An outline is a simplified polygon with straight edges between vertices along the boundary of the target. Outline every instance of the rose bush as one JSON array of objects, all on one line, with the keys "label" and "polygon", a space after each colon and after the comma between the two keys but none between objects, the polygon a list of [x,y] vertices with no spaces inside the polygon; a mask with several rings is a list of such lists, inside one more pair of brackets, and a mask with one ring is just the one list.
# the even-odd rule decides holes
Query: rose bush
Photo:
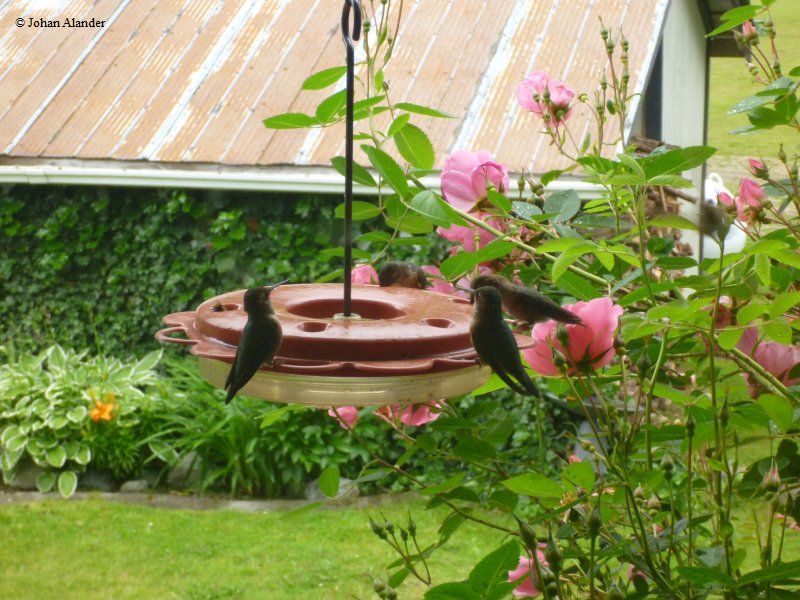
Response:
[{"label": "rose bush", "polygon": [[[774,156],[747,160],[735,199],[718,186],[719,205],[704,206],[698,223],[677,214],[649,214],[648,198],[670,188],[692,186],[682,173],[701,166],[715,151],[705,146],[674,148],[643,157],[626,149],[629,102],[628,42],[621,33],[603,28],[598,49],[610,63],[597,71],[598,88],[578,93],[549,73],[534,71],[510,94],[563,155],[563,165],[538,181],[523,174],[512,191],[507,168],[483,150],[458,149],[442,164],[441,195],[418,178],[437,164],[426,134],[409,119],[438,112],[388,100],[381,89],[363,88],[374,115],[391,110],[392,125],[384,131],[375,119],[364,119],[365,156],[376,174],[374,215],[395,228],[395,236],[375,236],[363,259],[379,262],[395,243],[426,243],[435,233],[454,244],[429,270],[444,293],[468,286],[478,273],[496,273],[546,294],[582,318],[580,324],[537,323],[530,331],[532,345],[523,351],[539,393],[525,400],[535,429],[550,411],[568,411],[577,421],[563,428],[572,448],[554,456],[541,447],[536,459],[518,460],[510,451],[526,429],[488,394],[504,386],[495,376],[471,397],[444,400],[436,407],[375,409],[398,432],[404,453],[395,460],[377,454],[361,475],[366,482],[401,476],[448,514],[437,532],[418,532],[412,518],[402,526],[380,519],[370,521],[375,534],[399,556],[375,587],[378,597],[391,598],[406,578],[414,577],[429,587],[425,598],[491,598],[537,594],[545,598],[788,598],[797,593],[800,564],[785,548],[799,515],[800,455],[795,435],[800,426],[800,253],[800,195],[797,156],[779,148]],[[736,38],[751,52],[750,70],[767,89],[737,106],[750,122],[749,130],[787,126],[799,131],[796,69],[782,75],[767,1],[731,11],[716,33],[739,26]],[[428,559],[467,522],[499,532],[505,539],[458,581],[437,582]],[[364,48],[366,81],[383,81],[383,66],[399,37],[391,30]],[[547,185],[564,172],[578,174],[597,188],[597,197],[584,201],[575,190],[550,191]],[[703,231],[716,252],[687,254],[678,242],[679,230]],[[454,464],[455,470],[440,477],[410,468],[408,460],[420,457]],[[594,139],[569,130],[578,110],[597,120]],[[731,231],[738,232],[736,249],[725,245]],[[755,513],[758,530],[747,538]],[[348,429],[358,443],[358,426]],[[410,152],[408,138],[420,141]],[[335,114],[322,127],[342,119]],[[281,115],[281,125],[296,117]]]}]

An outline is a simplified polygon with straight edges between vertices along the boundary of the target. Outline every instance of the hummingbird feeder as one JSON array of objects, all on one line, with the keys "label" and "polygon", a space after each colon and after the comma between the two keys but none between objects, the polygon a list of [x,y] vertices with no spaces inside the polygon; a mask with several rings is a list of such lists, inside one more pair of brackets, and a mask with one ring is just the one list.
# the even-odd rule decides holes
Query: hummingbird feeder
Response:
[{"label": "hummingbird feeder", "polygon": [[[274,401],[328,407],[423,403],[465,394],[485,384],[492,370],[480,364],[468,334],[473,309],[466,299],[418,289],[351,284],[352,256],[352,204],[354,41],[359,39],[361,30],[361,8],[358,0],[345,0],[341,24],[347,56],[344,284],[292,284],[279,287],[269,297],[283,329],[283,338],[272,367],[263,366],[241,390],[242,394]],[[195,311],[173,313],[163,318],[167,327],[156,333],[157,341],[191,345],[191,352],[199,358],[201,375],[214,386],[222,388],[232,365],[247,316],[243,309],[244,289],[219,295],[200,304]],[[532,345],[530,337],[516,336],[521,349]],[[350,34],[350,9],[355,27]]]}]

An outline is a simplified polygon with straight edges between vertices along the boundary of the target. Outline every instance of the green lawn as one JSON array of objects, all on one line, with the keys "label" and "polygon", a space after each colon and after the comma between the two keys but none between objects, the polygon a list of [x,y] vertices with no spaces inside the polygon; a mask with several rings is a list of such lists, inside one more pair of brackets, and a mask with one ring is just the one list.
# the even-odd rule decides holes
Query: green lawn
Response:
[{"label": "green lawn", "polygon": [[[95,500],[85,501],[54,501],[0,506],[0,598],[19,600],[166,599],[321,599],[374,598],[370,573],[381,576],[395,555],[369,531],[368,514],[379,520],[381,514],[396,523],[406,523],[408,509],[412,511],[422,541],[433,542],[443,511],[424,511],[422,501],[389,501],[370,509],[346,508],[305,512],[299,514],[161,509]],[[430,564],[435,583],[464,579],[474,564],[503,541],[499,533],[467,524],[457,531],[447,546],[433,554]],[[753,513],[742,511],[735,517],[736,536],[748,546],[744,572],[759,568]],[[800,553],[800,533],[788,530],[786,536],[783,560],[794,560]],[[426,587],[411,578],[401,587],[400,598],[422,598]]]},{"label": "green lawn", "polygon": [[[718,155],[742,157],[763,157],[769,159],[775,156],[779,143],[784,143],[785,150],[795,149],[800,141],[800,136],[786,127],[749,135],[729,135],[729,131],[748,124],[744,115],[728,115],[728,110],[740,100],[758,91],[762,88],[751,80],[743,58],[714,58],[711,67],[711,89],[710,100],[709,145],[718,148]],[[800,12],[797,0],[778,0],[771,9],[777,32],[776,42],[784,74],[788,72],[800,64]],[[765,46],[764,51],[769,55],[769,45],[762,41]],[[744,169],[747,161],[741,161]]]},{"label": "green lawn", "polygon": [[[160,509],[94,500],[69,502],[53,501],[0,506],[0,598],[17,600],[120,599],[212,599],[235,598],[281,600],[375,598],[369,571],[381,576],[395,555],[370,531],[368,514],[380,519],[380,512],[395,523],[407,523],[407,510],[412,510],[421,540],[433,542],[443,511],[424,511],[422,502],[394,502],[368,510],[353,508],[304,512],[293,516],[286,513],[246,513],[230,511],[195,511]],[[433,555],[430,568],[438,582],[465,578],[472,565],[502,541],[500,535],[467,524],[455,533],[448,546]],[[422,598],[425,586],[409,579],[403,586],[402,598]]]}]

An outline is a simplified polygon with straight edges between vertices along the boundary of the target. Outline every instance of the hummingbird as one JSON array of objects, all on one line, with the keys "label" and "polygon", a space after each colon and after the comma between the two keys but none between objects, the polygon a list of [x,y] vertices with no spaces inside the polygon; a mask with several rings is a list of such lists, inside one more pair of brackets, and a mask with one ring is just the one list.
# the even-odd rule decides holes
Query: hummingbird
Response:
[{"label": "hummingbird", "polygon": [[569,324],[575,324],[582,323],[579,317],[561,307],[542,294],[529,288],[514,284],[499,275],[479,275],[470,283],[473,290],[488,286],[498,289],[502,298],[502,305],[506,312],[516,319],[532,324],[550,319]]},{"label": "hummingbird", "polygon": [[421,289],[427,288],[427,279],[423,270],[419,267],[411,263],[400,261],[389,261],[383,265],[378,275],[379,283],[380,287],[403,287]]},{"label": "hummingbird", "polygon": [[[501,293],[495,287],[486,286],[471,290],[475,305],[473,316],[470,327],[470,337],[481,362],[490,366],[503,382],[516,392],[522,394],[538,395],[537,389],[523,368],[518,345],[510,328],[503,318]],[[519,383],[512,381],[511,374]]]},{"label": "hummingbird", "polygon": [[244,293],[244,308],[248,318],[241,335],[235,358],[224,387],[228,392],[225,402],[229,403],[240,389],[250,380],[264,363],[273,366],[273,359],[282,341],[282,328],[270,302],[269,295],[274,289],[289,281],[286,280],[274,285],[251,288]]}]

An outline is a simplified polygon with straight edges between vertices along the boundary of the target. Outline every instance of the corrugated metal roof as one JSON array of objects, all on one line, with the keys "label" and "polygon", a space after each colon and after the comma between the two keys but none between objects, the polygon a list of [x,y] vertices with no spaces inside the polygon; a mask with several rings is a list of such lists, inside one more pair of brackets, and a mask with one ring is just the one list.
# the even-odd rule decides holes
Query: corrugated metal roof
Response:
[{"label": "corrugated metal roof", "polygon": [[[342,0],[55,0],[0,0],[0,163],[7,165],[62,160],[114,162],[166,167],[239,166],[253,167],[329,165],[331,157],[343,154],[344,124],[320,130],[268,131],[260,122],[266,117],[287,111],[310,113],[330,91],[300,92],[301,82],[312,73],[344,62],[340,28]],[[480,0],[405,0],[401,38],[386,74],[392,100],[422,103],[463,118],[447,120],[420,118],[413,120],[431,136],[440,166],[445,155],[461,148],[488,149],[514,170],[542,172],[563,164],[539,131],[541,122],[517,106],[514,87],[532,70],[546,70],[578,91],[592,92],[606,64],[599,32],[599,17],[615,31],[621,27],[630,41],[631,89],[641,92],[669,0],[511,0],[503,3]],[[571,118],[571,127],[579,141],[589,126],[588,110],[581,106]],[[105,21],[100,28],[63,27],[65,18]],[[28,27],[32,19],[58,20],[62,27]]]}]

